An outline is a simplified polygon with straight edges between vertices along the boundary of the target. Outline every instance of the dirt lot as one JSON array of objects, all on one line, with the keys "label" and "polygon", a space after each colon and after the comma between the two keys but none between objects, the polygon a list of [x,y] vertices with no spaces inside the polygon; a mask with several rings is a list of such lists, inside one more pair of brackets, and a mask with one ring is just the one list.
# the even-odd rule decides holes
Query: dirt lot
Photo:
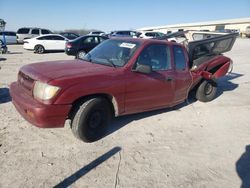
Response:
[{"label": "dirt lot", "polygon": [[9,46],[10,54],[0,55],[0,173],[0,187],[75,187],[150,187],[228,187],[250,187],[250,138],[250,40],[244,39],[238,39],[232,51],[226,54],[234,60],[234,68],[233,73],[220,80],[220,88],[218,96],[213,102],[203,103],[191,100],[174,108],[116,118],[110,128],[110,134],[98,141],[90,144],[84,143],[74,138],[67,122],[65,128],[59,129],[40,129],[30,125],[17,113],[8,94],[8,88],[10,83],[16,80],[18,69],[25,64],[49,60],[70,59],[74,58],[61,53],[52,53],[40,55],[32,52],[23,50],[21,45],[15,45]]}]

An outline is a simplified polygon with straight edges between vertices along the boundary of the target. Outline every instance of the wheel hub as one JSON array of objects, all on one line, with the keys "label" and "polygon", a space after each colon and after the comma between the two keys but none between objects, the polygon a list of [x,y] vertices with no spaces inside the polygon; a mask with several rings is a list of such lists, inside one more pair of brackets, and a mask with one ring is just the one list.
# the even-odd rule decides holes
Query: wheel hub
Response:
[{"label": "wheel hub", "polygon": [[211,94],[211,93],[213,90],[213,85],[212,87],[211,83],[207,83],[205,87],[205,94],[207,95]]},{"label": "wheel hub", "polygon": [[102,122],[102,115],[101,111],[96,111],[94,112],[90,115],[88,123],[90,128],[94,129],[100,126]]}]

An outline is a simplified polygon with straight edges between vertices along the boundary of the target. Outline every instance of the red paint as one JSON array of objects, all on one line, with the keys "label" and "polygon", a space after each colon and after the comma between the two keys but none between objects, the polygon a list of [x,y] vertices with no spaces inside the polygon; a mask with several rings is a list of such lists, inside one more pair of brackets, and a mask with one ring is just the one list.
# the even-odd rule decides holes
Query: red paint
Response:
[{"label": "red paint", "polygon": [[[117,116],[122,115],[158,109],[175,105],[184,101],[188,96],[189,91],[203,78],[208,79],[225,75],[229,67],[228,63],[230,59],[220,55],[204,63],[196,71],[190,71],[188,66],[189,62],[187,53],[185,47],[182,46],[186,54],[186,69],[183,71],[176,71],[174,67],[173,54],[171,51],[172,61],[172,69],[164,71],[155,71],[149,74],[144,74],[133,71],[133,66],[141,52],[146,46],[154,43],[168,45],[172,50],[172,45],[177,45],[179,44],[163,41],[153,40],[133,39],[142,43],[127,64],[123,67],[117,68],[85,62],[79,60],[48,62],[39,63],[27,65],[21,68],[19,80],[11,84],[10,91],[15,107],[24,118],[31,123],[39,127],[63,127],[73,104],[76,100],[82,97],[100,94],[108,95],[112,100]],[[46,83],[60,87],[61,89],[57,95],[52,99],[48,101],[38,101],[33,98],[32,92],[35,79]],[[213,76],[208,72],[213,68],[222,65]]]}]

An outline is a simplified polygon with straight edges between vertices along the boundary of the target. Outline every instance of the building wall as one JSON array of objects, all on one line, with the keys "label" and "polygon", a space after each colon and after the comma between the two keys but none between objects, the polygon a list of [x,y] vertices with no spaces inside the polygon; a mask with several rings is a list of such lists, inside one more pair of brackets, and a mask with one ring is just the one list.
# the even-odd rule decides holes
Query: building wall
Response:
[{"label": "building wall", "polygon": [[[180,27],[163,28],[159,29],[153,29],[153,31],[161,32],[163,33],[167,33],[169,31],[173,32],[177,32],[179,29],[190,30],[204,30],[215,31],[218,26],[216,27],[216,25],[204,26],[200,25],[202,26],[196,26]],[[224,26],[224,29],[233,29],[237,30],[242,34],[244,34],[246,30],[246,27],[249,26],[250,26],[250,24],[246,23],[244,24],[234,24],[222,25],[224,24],[219,25],[220,26]]]},{"label": "building wall", "polygon": [[243,18],[241,19],[223,20],[198,23],[180,24],[161,26],[163,27],[155,27],[143,28],[140,30],[145,31],[145,30],[152,31],[157,31],[161,32],[166,33],[169,31],[174,32],[178,31],[179,29],[188,30],[207,30],[212,31],[225,29],[229,29],[238,30],[241,35],[245,33],[247,26],[250,26],[250,18]]}]

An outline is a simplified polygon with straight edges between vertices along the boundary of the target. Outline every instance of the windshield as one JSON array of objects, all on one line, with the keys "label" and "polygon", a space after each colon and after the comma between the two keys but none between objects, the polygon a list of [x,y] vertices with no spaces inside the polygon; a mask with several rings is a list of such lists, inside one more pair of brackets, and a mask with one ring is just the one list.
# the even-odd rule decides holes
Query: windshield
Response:
[{"label": "windshield", "polygon": [[127,63],[134,53],[139,46],[139,42],[134,42],[122,40],[117,40],[111,39],[103,42],[88,53],[82,58],[83,60],[99,64],[103,64],[105,65],[117,67],[121,67],[125,65]]}]

